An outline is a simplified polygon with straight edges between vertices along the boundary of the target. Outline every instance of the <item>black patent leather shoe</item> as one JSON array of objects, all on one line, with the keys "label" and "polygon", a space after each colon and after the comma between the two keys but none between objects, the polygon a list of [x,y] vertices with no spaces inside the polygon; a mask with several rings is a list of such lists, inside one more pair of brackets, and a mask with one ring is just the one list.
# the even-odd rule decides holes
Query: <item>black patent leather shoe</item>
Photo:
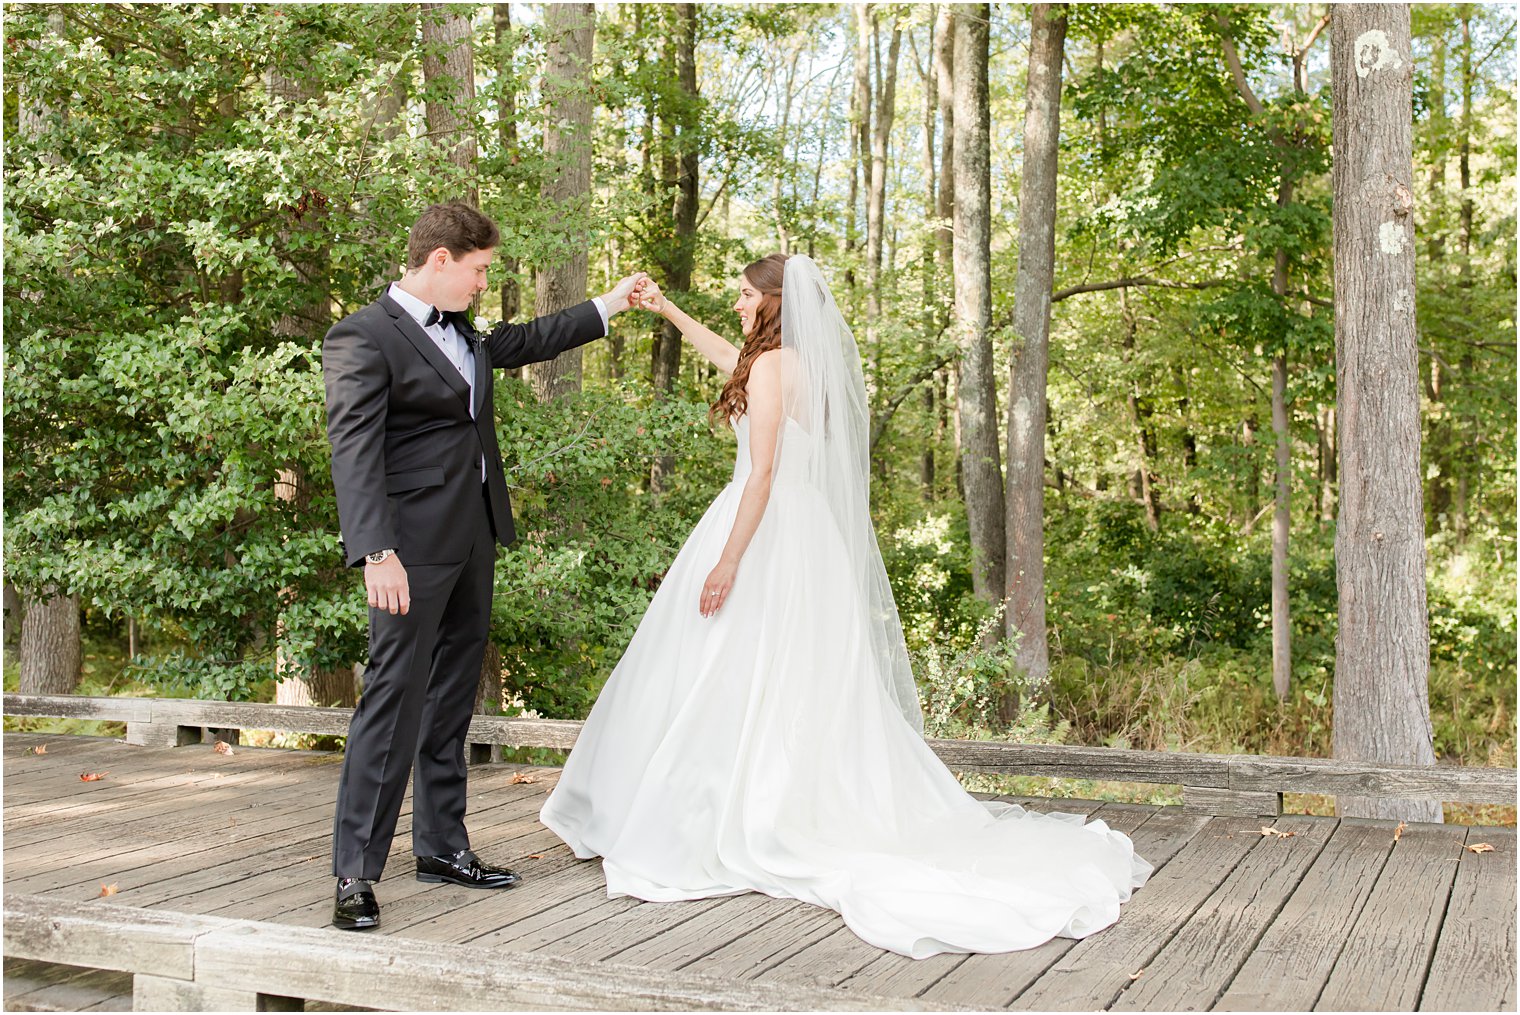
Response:
[{"label": "black patent leather shoe", "polygon": [[332,924],[336,928],[347,930],[359,930],[375,928],[380,925],[380,912],[377,900],[369,882],[352,878],[343,878],[338,881]]},{"label": "black patent leather shoe", "polygon": [[450,856],[416,856],[417,881],[449,883],[465,887],[487,889],[507,888],[519,882],[521,877],[509,869],[485,864],[468,848]]}]

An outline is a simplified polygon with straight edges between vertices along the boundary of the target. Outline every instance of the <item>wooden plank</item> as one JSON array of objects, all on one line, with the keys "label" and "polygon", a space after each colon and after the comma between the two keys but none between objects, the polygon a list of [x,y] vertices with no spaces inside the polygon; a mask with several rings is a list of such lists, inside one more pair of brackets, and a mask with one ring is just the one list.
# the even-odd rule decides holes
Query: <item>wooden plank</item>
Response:
[{"label": "wooden plank", "polygon": [[[1144,967],[1261,841],[1259,820],[1236,817],[1205,818],[1176,811],[1159,815],[1140,829],[1141,834],[1156,821],[1173,821],[1184,844],[1133,896],[1116,924],[1075,944],[1024,992],[1004,1003],[1021,1010],[1090,1010],[1107,1008],[1130,981],[1130,975]],[[924,995],[940,997],[938,988]]]},{"label": "wooden plank", "polygon": [[4,952],[7,957],[76,965],[98,969],[138,972],[188,979],[194,975],[194,948],[197,937],[216,925],[199,918],[142,910],[124,911],[124,907],[75,902],[7,892],[4,898]]},{"label": "wooden plank", "polygon": [[1243,791],[1269,791],[1361,796],[1383,796],[1404,799],[1432,799],[1456,802],[1514,804],[1516,799],[1516,769],[1448,765],[1410,766],[1332,759],[1231,755],[1229,789]]},{"label": "wooden plank", "polygon": [[[657,935],[605,956],[621,962],[654,968],[677,969],[693,963],[741,937],[794,904],[791,900],[777,900],[756,892],[714,900],[714,905],[664,930]],[[893,991],[882,990],[875,993],[898,997]]]},{"label": "wooden plank", "polygon": [[[219,895],[192,903],[195,910],[217,915],[278,922],[304,926],[326,926],[331,916],[333,882],[325,866],[319,873],[306,870],[271,870],[239,883],[234,899]],[[409,829],[399,829],[386,867],[391,875],[377,885],[377,897],[382,904],[383,930],[394,932],[408,913],[398,900],[413,894],[440,901],[451,897],[457,904],[467,890],[415,881]],[[519,801],[508,801],[497,807],[482,809],[470,822],[475,841],[493,843],[490,847],[481,846],[481,855],[489,861],[503,862],[521,871],[521,866],[504,855],[503,841],[510,841],[513,831],[524,827],[527,816]]]},{"label": "wooden plank", "polygon": [[166,792],[193,789],[209,781],[245,778],[237,773],[263,773],[282,772],[292,780],[298,780],[303,771],[318,763],[306,752],[249,749],[247,758],[241,752],[231,759],[216,755],[210,747],[188,749],[177,758],[165,751],[117,746],[115,754],[95,759],[90,769],[109,773],[99,782],[83,782],[78,777],[83,768],[62,758],[51,770],[47,780],[16,784],[15,789],[7,777],[5,826],[8,838],[19,832],[25,839],[40,828],[45,831],[74,818],[99,814],[102,810],[122,813],[146,800],[157,804]]},{"label": "wooden plank", "polygon": [[133,1006],[136,1011],[170,1012],[185,1011],[302,1011],[305,1005],[299,999],[269,996],[255,990],[218,988],[200,983],[139,973],[133,976]]},{"label": "wooden plank", "polygon": [[1109,1010],[1151,1010],[1157,1008],[1200,1010],[1211,1006],[1250,954],[1251,949],[1318,857],[1339,823],[1333,818],[1297,816],[1279,818],[1269,827],[1292,834],[1291,838],[1264,836],[1257,827],[1258,844],[1147,965],[1139,978],[1132,980]]},{"label": "wooden plank", "polygon": [[1393,832],[1386,821],[1344,818],[1325,847],[1213,1008],[1224,1011],[1311,1011],[1393,847]]},{"label": "wooden plank", "polygon": [[115,971],[93,970],[59,964],[7,959],[4,966],[4,1002],[7,1011],[62,1011],[101,1010],[99,1006],[106,1005],[108,1010],[132,1010],[132,978],[130,974]]},{"label": "wooden plank", "polygon": [[1355,924],[1313,1010],[1385,1010],[1412,1011],[1417,1005],[1462,855],[1465,829],[1436,824],[1409,824],[1396,844]]},{"label": "wooden plank", "polygon": [[[317,802],[314,821],[290,833],[290,839],[273,848],[249,849],[239,842],[239,860],[228,862],[226,853],[212,852],[201,854],[206,858],[174,869],[178,873],[171,879],[158,870],[144,890],[122,901],[135,903],[145,895],[161,905],[168,904],[192,911],[224,905],[230,894],[251,901],[292,886],[319,902],[331,892],[331,803]],[[409,822],[411,795],[404,800],[402,818],[387,867],[392,876],[412,877]],[[294,832],[305,832],[298,839]]]},{"label": "wooden plank", "polygon": [[611,959],[618,954],[672,930],[712,910],[732,896],[697,900],[663,903],[646,902],[614,914],[590,926],[540,946],[534,950],[544,954],[552,954],[579,961],[595,961]]},{"label": "wooden plank", "polygon": [[197,981],[223,989],[282,990],[291,995],[341,1003],[416,1010],[586,1009],[591,1010],[900,1010],[900,1001],[827,989],[775,984],[763,985],[607,963],[585,964],[545,955],[514,953],[507,962],[496,949],[429,943],[366,935],[346,935],[248,922],[202,936],[196,946]]},{"label": "wooden plank", "polygon": [[1516,829],[1492,826],[1467,828],[1466,845],[1485,843],[1495,847],[1491,853],[1462,852],[1426,983],[1418,1003],[1421,1011],[1514,1011],[1516,1007]]},{"label": "wooden plank", "polygon": [[300,770],[274,771],[253,769],[176,788],[171,796],[135,806],[118,804],[107,811],[68,824],[89,829],[89,837],[59,835],[60,825],[54,821],[49,828],[7,829],[5,846],[8,865],[43,856],[52,864],[96,858],[104,852],[119,854],[123,838],[143,837],[145,830],[140,821],[145,810],[152,815],[153,823],[145,832],[156,840],[177,839],[213,828],[224,827],[257,818],[261,814],[275,814],[309,802],[309,796],[301,791]]},{"label": "wooden plank", "polygon": [[4,715],[88,719],[125,722],[151,721],[153,699],[122,697],[99,697],[68,695],[37,695],[6,693],[3,698]]},{"label": "wooden plank", "polygon": [[[137,890],[149,891],[183,875],[217,867],[214,883],[229,885],[252,858],[254,863],[294,863],[330,848],[331,804],[309,799],[302,807],[269,816],[262,825],[222,826],[181,842],[142,842],[123,846],[119,854],[57,868],[35,859],[29,866],[15,870],[7,866],[6,890],[43,894],[78,894],[102,883],[117,883],[122,894]],[[151,813],[142,813],[143,821],[151,821]],[[155,901],[167,901],[156,894]]]},{"label": "wooden plank", "polygon": [[752,979],[836,930],[843,923],[836,913],[793,900],[781,900],[768,917],[750,928],[749,932],[678,968],[731,979]]}]

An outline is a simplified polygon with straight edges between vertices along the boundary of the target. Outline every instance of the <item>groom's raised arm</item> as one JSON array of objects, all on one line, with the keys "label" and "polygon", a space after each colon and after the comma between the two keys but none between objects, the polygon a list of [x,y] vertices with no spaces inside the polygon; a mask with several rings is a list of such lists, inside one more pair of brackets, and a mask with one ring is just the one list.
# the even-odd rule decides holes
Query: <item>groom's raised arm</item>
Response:
[{"label": "groom's raised arm", "polygon": [[610,317],[628,308],[632,288],[645,273],[640,272],[623,279],[608,293],[556,313],[537,318],[524,324],[500,323],[483,340],[494,368],[509,369],[532,363],[551,360],[567,350],[579,347],[605,335]]}]

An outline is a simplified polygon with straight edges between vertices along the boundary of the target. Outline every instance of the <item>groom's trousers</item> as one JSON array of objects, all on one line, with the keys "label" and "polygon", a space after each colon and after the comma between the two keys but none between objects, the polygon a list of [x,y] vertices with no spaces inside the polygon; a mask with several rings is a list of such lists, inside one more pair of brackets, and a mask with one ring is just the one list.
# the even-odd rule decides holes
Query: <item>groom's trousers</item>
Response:
[{"label": "groom's trousers", "polygon": [[409,775],[413,775],[413,851],[415,855],[445,856],[470,847],[464,823],[466,804],[465,739],[475,703],[490,614],[496,545],[484,497],[469,518],[440,519],[438,525],[473,526],[474,536],[467,559],[459,563],[413,565],[404,560],[411,604],[406,615],[369,608],[370,658],[361,699],[351,721],[339,785],[334,827],[333,875],[379,880],[390,850]]}]

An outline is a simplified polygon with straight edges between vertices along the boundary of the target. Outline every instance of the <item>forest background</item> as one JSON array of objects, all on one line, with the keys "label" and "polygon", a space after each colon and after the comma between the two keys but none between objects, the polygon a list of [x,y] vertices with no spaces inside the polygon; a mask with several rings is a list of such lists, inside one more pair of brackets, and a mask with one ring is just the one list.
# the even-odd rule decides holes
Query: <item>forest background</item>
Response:
[{"label": "forest background", "polygon": [[[990,172],[988,370],[967,381],[965,340],[954,327],[952,139],[959,110],[947,4],[5,5],[4,479],[7,688],[352,704],[366,645],[362,584],[341,565],[322,407],[320,337],[396,275],[409,222],[430,201],[473,199],[501,225],[495,286],[476,309],[493,322],[580,299],[630,270],[648,270],[693,314],[738,343],[731,305],[742,265],[772,250],[807,253],[824,265],[861,345],[873,414],[873,512],[933,733],[1163,749],[1329,756],[1335,658],[1336,380],[1331,301],[1331,94],[1325,5],[1071,5],[1065,22],[1042,521],[1048,666],[1029,679],[992,594],[975,579],[962,450],[968,383],[985,385],[1006,447],[1030,16],[1024,4],[964,5],[986,13]],[[1516,642],[1515,18],[1509,5],[1424,4],[1413,6],[1416,276],[1433,726],[1439,760],[1514,767]],[[498,384],[497,407],[521,541],[500,559],[482,709],[581,718],[627,643],[666,566],[732,467],[732,434],[706,420],[722,380],[649,315],[630,311],[582,355]],[[1274,510],[1283,523],[1276,580],[1286,596],[1273,681]]]}]

